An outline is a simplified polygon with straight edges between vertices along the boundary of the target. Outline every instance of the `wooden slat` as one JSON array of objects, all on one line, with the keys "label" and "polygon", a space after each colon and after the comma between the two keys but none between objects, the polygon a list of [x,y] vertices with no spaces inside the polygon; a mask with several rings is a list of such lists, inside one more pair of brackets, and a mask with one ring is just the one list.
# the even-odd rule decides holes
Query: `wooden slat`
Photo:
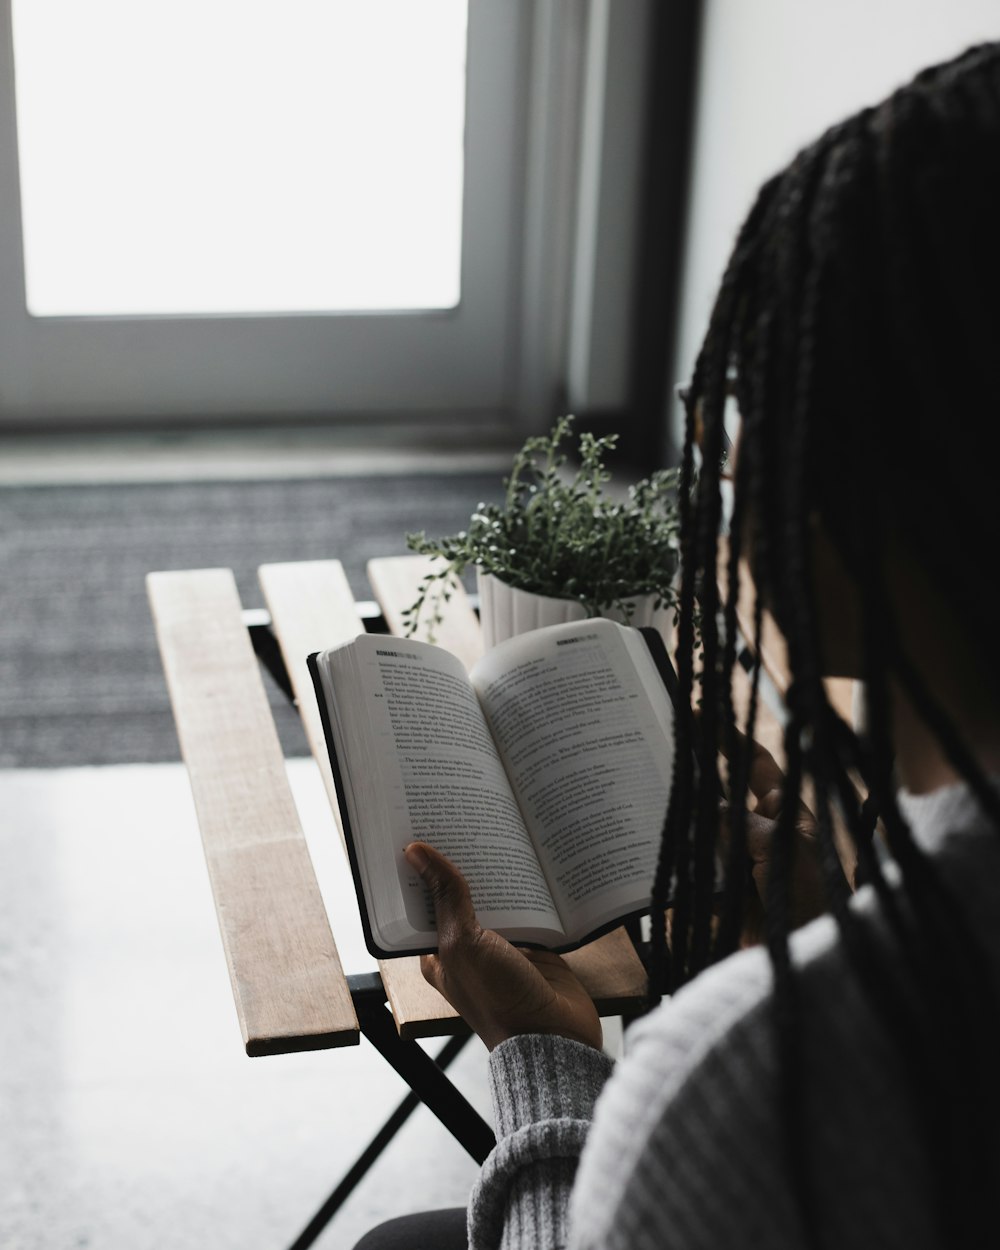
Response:
[{"label": "wooden slat", "polygon": [[[619,929],[567,957],[603,1014],[616,1014],[635,1007],[643,1000],[646,990],[645,971],[624,929]],[[414,601],[420,581],[430,566],[430,559],[420,556],[373,559],[368,566],[369,579],[390,629],[396,633],[403,633],[402,611]],[[482,640],[478,620],[463,590],[459,588],[447,606],[444,621],[436,631],[436,642],[458,656],[468,668],[482,655]],[[419,1036],[425,1033],[424,1016],[427,1006],[428,991],[411,998],[412,984],[408,979],[390,992],[390,1003],[403,1036]],[[418,960],[412,964],[419,971]]]},{"label": "wooden slat", "polygon": [[[259,578],[311,748],[321,770],[334,813],[343,836],[340,814],[325,740],[306,659],[310,652],[326,649],[365,631],[339,560],[260,566]],[[379,967],[387,997],[402,1037],[439,1035],[457,1026],[459,1017],[452,1007],[424,980],[416,958],[379,960]]]},{"label": "wooden slat", "polygon": [[[402,612],[415,601],[421,580],[433,566],[433,557],[409,556],[380,558],[369,561],[367,568],[370,583],[390,630],[400,636],[405,632]],[[477,617],[463,588],[458,586],[444,609],[444,621],[434,628],[434,641],[457,656],[469,670],[483,652],[482,636]],[[422,618],[417,637],[425,640],[429,623]]]},{"label": "wooden slat", "polygon": [[247,1054],[256,1055],[357,1044],[359,1028],[288,781],[285,763],[258,667],[242,620],[240,600],[230,569],[150,573],[147,585],[182,752],[189,773],[226,959]]},{"label": "wooden slat", "polygon": [[407,1039],[441,1035],[457,1030],[460,1024],[460,1016],[443,997],[424,980],[417,957],[406,957],[380,961],[379,966],[388,1002],[401,1037]]},{"label": "wooden slat", "polygon": [[340,816],[330,764],[318,708],[306,662],[310,653],[327,649],[366,632],[340,560],[264,564],[257,572],[310,748],[318,764],[339,828]]},{"label": "wooden slat", "polygon": [[594,1000],[601,1015],[612,1015],[632,1011],[644,1002],[647,991],[647,979],[646,972],[624,928],[619,928],[578,950],[563,956]]}]

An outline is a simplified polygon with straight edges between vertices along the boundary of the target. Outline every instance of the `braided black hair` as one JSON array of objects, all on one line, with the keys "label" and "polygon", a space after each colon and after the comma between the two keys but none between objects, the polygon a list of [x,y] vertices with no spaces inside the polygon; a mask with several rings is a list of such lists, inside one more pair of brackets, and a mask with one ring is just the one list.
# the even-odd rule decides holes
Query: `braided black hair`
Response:
[{"label": "braided black hair", "polygon": [[[887,542],[903,546],[963,629],[994,710],[1000,709],[1000,595],[979,554],[1000,540],[993,480],[1000,457],[996,364],[1000,327],[1000,44],[989,43],[922,73],[883,102],[834,126],[762,188],[734,246],[689,387],[682,471],[682,586],[676,655],[682,709],[700,700],[700,716],[678,716],[673,784],[653,894],[652,988],[654,1001],[737,947],[745,886],[746,812],[760,660],[755,661],[745,739],[737,735],[731,682],[736,661],[738,559],[748,552],[757,593],[750,650],[758,657],[763,601],[775,616],[787,642],[789,671],[785,793],[776,832],[767,910],[789,1155],[807,1233],[817,1240],[799,1109],[803,1073],[795,969],[788,952],[788,887],[798,802],[807,783],[811,788],[823,874],[848,961],[898,1043],[941,1182],[940,1223],[950,1245],[971,1244],[984,1218],[988,1175],[996,1176],[1000,1014],[979,949],[957,904],[913,840],[895,800],[888,681],[897,682],[1000,833],[1000,799],[903,646],[885,576]],[[811,577],[811,551],[818,522],[860,592],[862,655],[871,724],[862,739],[838,717],[826,693]],[[854,914],[834,833],[834,812],[855,841],[861,874],[874,888],[910,979],[907,986]],[[720,467],[726,400],[734,391],[742,420],[723,603],[719,602]],[[733,813],[722,916],[713,928],[717,796],[725,787]],[[902,886],[890,890],[871,842],[877,810]],[[720,735],[728,735],[726,776],[717,764]],[[870,791],[865,803],[857,797],[857,776]],[[663,919],[670,896],[670,941]]]}]

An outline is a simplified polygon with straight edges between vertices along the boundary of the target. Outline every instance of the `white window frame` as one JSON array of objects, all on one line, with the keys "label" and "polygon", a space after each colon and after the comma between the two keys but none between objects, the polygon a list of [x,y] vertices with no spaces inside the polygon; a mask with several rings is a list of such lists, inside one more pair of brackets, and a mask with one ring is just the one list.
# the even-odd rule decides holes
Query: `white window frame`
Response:
[{"label": "white window frame", "polygon": [[[636,74],[622,114],[622,92],[606,88],[620,24],[639,31],[648,0],[470,0],[461,301],[455,310],[404,313],[176,316],[31,317],[26,310],[19,185],[10,0],[0,0],[0,426],[10,428],[285,421],[302,419],[448,421],[452,428],[502,429],[515,435],[544,428],[569,399],[582,406],[597,392],[604,407],[625,396],[622,363],[628,353],[628,321],[618,315],[629,299],[630,274],[610,302],[593,281],[608,256],[628,257],[638,191],[637,170],[630,187],[618,171],[614,199],[594,170],[606,164],[616,126],[631,125],[644,82]],[[600,379],[588,370],[586,353],[596,343],[602,352]]]}]

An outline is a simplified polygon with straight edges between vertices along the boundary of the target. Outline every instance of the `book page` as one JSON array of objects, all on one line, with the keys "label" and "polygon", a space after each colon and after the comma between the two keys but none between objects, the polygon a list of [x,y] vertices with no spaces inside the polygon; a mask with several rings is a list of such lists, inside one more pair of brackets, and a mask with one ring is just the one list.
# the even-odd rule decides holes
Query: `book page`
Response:
[{"label": "book page", "polygon": [[452,860],[464,873],[482,923],[519,935],[520,929],[552,929],[559,922],[533,847],[478,702],[461,663],[448,652],[418,641],[365,635],[353,643],[357,696],[367,708],[368,783],[359,798],[358,820],[371,829],[385,828],[389,836],[380,839],[381,855],[372,850],[372,838],[365,838],[364,854],[372,877],[395,872],[409,925],[417,932],[434,934],[434,919],[424,885],[402,859],[402,848],[413,839],[425,840]]},{"label": "book page", "polygon": [[495,649],[474,667],[473,679],[549,881],[549,885],[570,938],[606,922],[625,910],[647,906],[656,864],[672,766],[672,714],[669,699],[641,636],[609,621],[592,619],[525,635]]}]

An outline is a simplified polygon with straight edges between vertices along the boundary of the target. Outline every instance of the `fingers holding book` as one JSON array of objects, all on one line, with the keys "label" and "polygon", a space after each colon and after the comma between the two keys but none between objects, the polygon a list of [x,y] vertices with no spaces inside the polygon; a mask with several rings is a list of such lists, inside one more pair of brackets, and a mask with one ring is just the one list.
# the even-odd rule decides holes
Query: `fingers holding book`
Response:
[{"label": "fingers holding book", "polygon": [[518,949],[494,932],[479,926],[465,878],[451,862],[425,843],[419,841],[404,848],[406,859],[428,888],[434,907],[439,941],[438,954],[421,956],[422,974],[463,1017],[491,1050],[507,1038],[526,1033],[553,1033],[600,1049],[603,1033],[594,1003],[562,958],[552,952]]}]

